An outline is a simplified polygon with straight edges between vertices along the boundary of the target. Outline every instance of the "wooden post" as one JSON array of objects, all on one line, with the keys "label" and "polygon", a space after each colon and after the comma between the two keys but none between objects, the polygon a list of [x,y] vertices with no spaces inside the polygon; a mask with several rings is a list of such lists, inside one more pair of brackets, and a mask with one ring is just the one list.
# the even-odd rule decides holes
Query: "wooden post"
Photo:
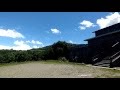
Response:
[{"label": "wooden post", "polygon": [[113,68],[112,59],[110,59],[110,68]]}]

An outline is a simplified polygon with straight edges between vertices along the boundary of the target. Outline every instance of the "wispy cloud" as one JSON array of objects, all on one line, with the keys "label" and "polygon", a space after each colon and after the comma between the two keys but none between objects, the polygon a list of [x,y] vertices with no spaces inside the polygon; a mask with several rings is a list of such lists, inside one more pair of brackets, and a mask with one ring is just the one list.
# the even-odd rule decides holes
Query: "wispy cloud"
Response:
[{"label": "wispy cloud", "polygon": [[82,20],[84,21],[80,22],[80,26],[78,28],[82,29],[80,30],[85,30],[86,28],[95,27],[96,25],[90,21],[86,20]]},{"label": "wispy cloud", "polygon": [[18,38],[25,38],[22,34],[18,32],[14,29],[0,29],[0,36],[5,37]]},{"label": "wispy cloud", "polygon": [[97,23],[101,30],[102,27],[103,28],[104,28],[109,26],[120,22],[120,13],[116,12],[115,13],[111,13],[103,18],[97,19],[96,23]]},{"label": "wispy cloud", "polygon": [[54,34],[60,34],[61,33],[60,30],[56,29],[51,29],[51,32]]}]

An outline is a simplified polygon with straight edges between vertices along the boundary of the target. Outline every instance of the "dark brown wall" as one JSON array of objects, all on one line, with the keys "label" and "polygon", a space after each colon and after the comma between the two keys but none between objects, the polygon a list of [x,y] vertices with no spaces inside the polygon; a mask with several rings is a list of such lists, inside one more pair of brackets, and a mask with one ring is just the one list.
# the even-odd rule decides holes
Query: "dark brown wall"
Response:
[{"label": "dark brown wall", "polygon": [[103,58],[108,55],[110,55],[118,50],[120,50],[120,46],[116,48],[117,47],[112,48],[112,44],[113,46],[116,42],[120,42],[120,33],[115,33],[117,34],[113,34],[98,38],[89,40],[88,43],[88,53],[91,61],[93,56],[94,57],[96,55],[101,53],[103,55],[99,57]]}]

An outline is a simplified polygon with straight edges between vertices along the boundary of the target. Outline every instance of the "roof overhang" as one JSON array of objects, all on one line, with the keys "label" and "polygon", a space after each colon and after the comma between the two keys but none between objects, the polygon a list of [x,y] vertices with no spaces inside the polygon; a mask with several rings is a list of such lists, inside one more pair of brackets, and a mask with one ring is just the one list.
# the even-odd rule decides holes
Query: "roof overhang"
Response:
[{"label": "roof overhang", "polygon": [[91,38],[85,40],[83,41],[87,41],[98,38],[109,35],[114,34],[120,32],[120,30],[112,32],[105,34],[104,34]]}]

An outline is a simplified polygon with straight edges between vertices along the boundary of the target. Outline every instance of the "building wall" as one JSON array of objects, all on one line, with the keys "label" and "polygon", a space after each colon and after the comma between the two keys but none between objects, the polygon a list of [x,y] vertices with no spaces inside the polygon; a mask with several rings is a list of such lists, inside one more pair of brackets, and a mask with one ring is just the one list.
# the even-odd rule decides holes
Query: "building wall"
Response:
[{"label": "building wall", "polygon": [[[105,54],[101,56],[104,56],[100,58],[104,58],[103,57],[110,54],[114,52],[116,50],[114,49],[113,51],[112,44],[113,46],[116,42],[120,42],[120,33],[115,33],[117,34],[113,34],[105,36],[102,37],[89,40],[88,41],[88,46],[89,50],[88,51],[90,59],[92,59],[92,57],[96,55],[102,53],[100,54],[104,53]],[[118,47],[115,49],[118,50],[119,49],[120,51],[120,48]]]},{"label": "building wall", "polygon": [[88,57],[88,46],[83,46],[85,47],[75,47],[71,48],[69,56],[70,58],[69,57],[70,61],[76,62],[80,62],[80,63],[84,62],[82,63],[87,63],[87,60],[89,60]]}]

